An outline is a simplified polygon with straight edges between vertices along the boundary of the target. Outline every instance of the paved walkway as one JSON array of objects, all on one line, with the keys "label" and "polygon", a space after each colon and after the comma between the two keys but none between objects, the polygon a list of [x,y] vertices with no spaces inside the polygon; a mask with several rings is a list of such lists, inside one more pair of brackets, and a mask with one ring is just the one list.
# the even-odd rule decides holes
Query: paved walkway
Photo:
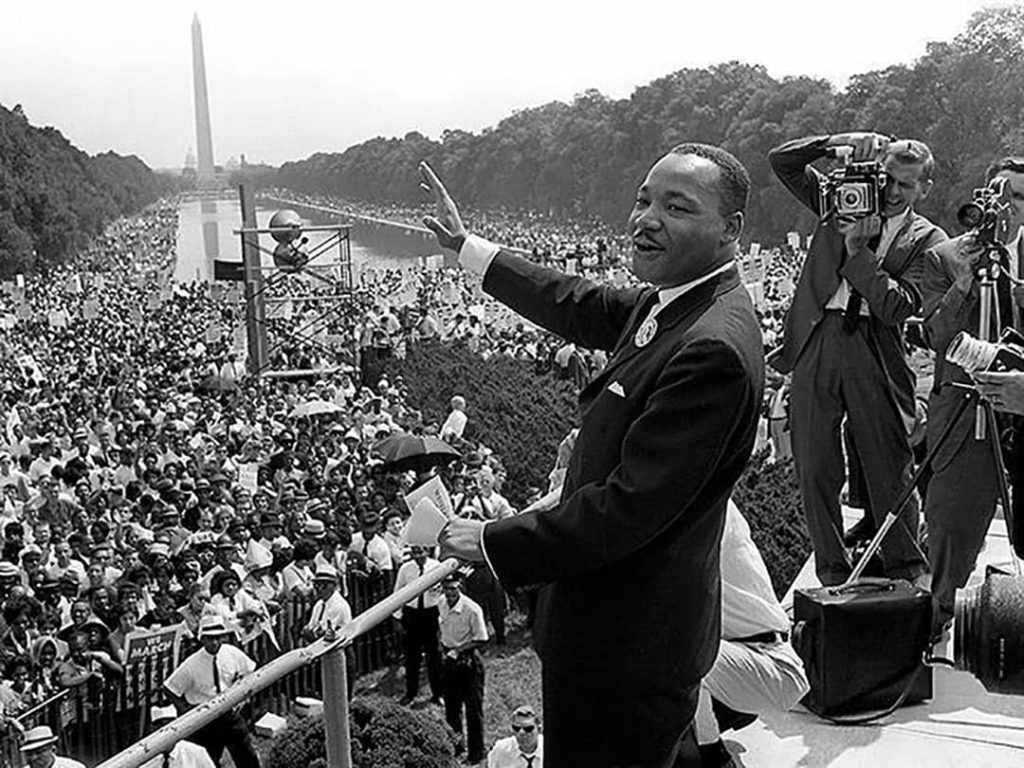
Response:
[{"label": "paved walkway", "polygon": [[[804,768],[945,768],[1024,768],[1024,697],[989,694],[971,674],[937,666],[934,671],[934,698],[929,702],[903,708],[876,724],[850,727],[832,725],[801,708],[787,714],[758,720],[737,735],[737,741],[725,740],[740,766],[751,768],[797,766]],[[1003,520],[994,521],[971,583],[980,583],[988,563],[1010,568],[1010,549]],[[783,602],[791,609],[793,588],[817,586],[812,561],[807,563]]]}]

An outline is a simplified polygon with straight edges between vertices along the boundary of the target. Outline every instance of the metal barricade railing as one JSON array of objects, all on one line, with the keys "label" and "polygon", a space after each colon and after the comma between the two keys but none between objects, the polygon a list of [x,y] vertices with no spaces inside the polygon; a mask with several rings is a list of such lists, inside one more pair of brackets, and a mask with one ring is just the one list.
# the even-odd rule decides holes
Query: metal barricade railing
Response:
[{"label": "metal barricade railing", "polygon": [[[448,559],[391,595],[387,581],[350,584],[349,598],[356,616],[340,630],[337,636],[324,638],[304,647],[295,644],[289,650],[282,646],[279,654],[219,695],[191,710],[100,764],[97,768],[136,768],[212,722],[235,707],[247,701],[257,707],[289,692],[289,679],[315,672],[314,662],[320,661],[327,756],[327,764],[333,768],[350,768],[347,681],[345,650],[350,647],[355,648],[357,670],[389,655],[392,642],[384,631],[375,634],[392,614],[456,570],[459,565],[455,559]],[[258,653],[266,639],[258,636],[248,648]]]}]

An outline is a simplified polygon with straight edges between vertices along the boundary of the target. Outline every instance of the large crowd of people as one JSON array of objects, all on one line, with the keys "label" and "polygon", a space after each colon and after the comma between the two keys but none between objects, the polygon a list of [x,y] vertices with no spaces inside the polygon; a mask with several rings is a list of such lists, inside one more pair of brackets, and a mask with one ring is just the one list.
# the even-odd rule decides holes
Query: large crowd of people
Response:
[{"label": "large crowd of people", "polygon": [[[440,434],[464,451],[465,458],[445,469],[460,514],[497,517],[515,513],[502,494],[504,471],[499,456],[461,439],[465,419],[428,425],[399,377],[388,381],[382,364],[425,338],[464,344],[482,356],[510,355],[582,386],[606,364],[604,352],[576,348],[498,306],[459,268],[364,269],[355,299],[327,314],[317,298],[333,288],[278,280],[266,289],[280,307],[269,320],[271,367],[294,375],[254,378],[247,369],[242,305],[231,288],[173,281],[178,202],[166,201],[138,216],[118,221],[68,265],[0,284],[0,336],[4,430],[0,460],[2,554],[0,558],[0,707],[10,720],[61,690],[97,680],[116,687],[128,662],[126,638],[139,631],[179,625],[196,648],[211,616],[241,640],[274,633],[282,604],[296,595],[326,606],[302,628],[303,639],[314,639],[351,614],[343,596],[351,578],[394,580],[402,568],[417,561],[398,535],[409,512],[402,500],[414,479],[410,473],[390,472],[371,447],[386,436],[404,433]],[[622,265],[620,238],[598,228],[501,213],[479,214],[480,230],[567,270],[624,285],[634,280]],[[765,331],[772,331],[784,299],[777,286],[791,280],[800,258],[776,250],[763,264]],[[491,634],[503,641],[505,607],[492,582],[474,572],[464,586],[482,607]],[[408,222],[421,212],[317,200],[356,214]],[[440,697],[439,670],[428,652],[432,698]],[[453,416],[465,411],[465,402],[453,404]],[[423,632],[410,624],[406,640]]]}]

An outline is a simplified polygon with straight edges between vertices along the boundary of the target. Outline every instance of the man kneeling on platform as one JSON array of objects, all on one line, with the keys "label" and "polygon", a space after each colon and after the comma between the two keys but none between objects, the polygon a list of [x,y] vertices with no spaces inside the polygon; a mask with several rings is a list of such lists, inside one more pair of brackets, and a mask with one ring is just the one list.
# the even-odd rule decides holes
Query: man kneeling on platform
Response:
[{"label": "man kneeling on platform", "polygon": [[735,765],[720,736],[724,730],[743,728],[762,714],[789,710],[810,690],[802,662],[789,642],[790,621],[775,595],[765,564],[751,537],[749,525],[735,504],[729,500],[722,539],[720,563],[722,590],[722,638],[717,657],[708,675],[702,680],[695,720],[696,733],[704,766],[730,766]]}]

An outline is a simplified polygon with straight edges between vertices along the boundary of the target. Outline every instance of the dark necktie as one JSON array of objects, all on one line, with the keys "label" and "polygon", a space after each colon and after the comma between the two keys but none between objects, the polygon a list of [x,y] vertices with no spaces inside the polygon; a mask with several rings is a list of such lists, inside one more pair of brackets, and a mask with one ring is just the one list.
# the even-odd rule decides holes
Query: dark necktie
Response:
[{"label": "dark necktie", "polygon": [[[843,327],[847,332],[851,332],[855,330],[861,317],[861,310],[863,303],[863,297],[851,284],[849,297],[844,311],[843,320]],[[876,258],[882,254],[877,254],[881,239],[881,229],[879,234],[872,237],[868,243],[868,248],[876,254]],[[845,260],[845,247],[844,249],[844,262]],[[882,225],[884,228],[884,221]]]},{"label": "dark necktie", "polygon": [[532,768],[536,755],[527,755],[524,753],[519,753],[526,763],[526,768]]},{"label": "dark necktie", "polygon": [[163,754],[163,761],[162,768],[170,768],[170,764],[171,756],[170,752],[168,752]]},{"label": "dark necktie", "polygon": [[[417,609],[421,610],[425,608],[424,598],[424,594],[422,593],[418,596],[417,603]],[[424,572],[424,564],[417,563],[419,570],[419,575],[422,576]]]},{"label": "dark necktie", "polygon": [[220,675],[217,663],[217,657],[215,653],[212,657],[212,671],[215,690],[217,694],[221,693],[221,686]]}]

